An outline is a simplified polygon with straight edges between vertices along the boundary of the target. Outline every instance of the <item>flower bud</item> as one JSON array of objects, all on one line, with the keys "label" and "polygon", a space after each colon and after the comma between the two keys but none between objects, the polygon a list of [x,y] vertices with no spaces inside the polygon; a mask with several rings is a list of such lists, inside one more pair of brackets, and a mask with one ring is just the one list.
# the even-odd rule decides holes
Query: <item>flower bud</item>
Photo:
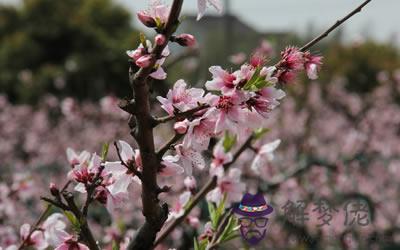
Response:
[{"label": "flower bud", "polygon": [[152,58],[152,56],[150,55],[145,55],[143,56],[142,56],[135,62],[137,66],[141,68],[145,68],[149,66],[151,62]]},{"label": "flower bud", "polygon": [[194,176],[189,176],[184,179],[184,184],[187,189],[192,192],[194,192],[197,186],[196,180],[192,177]]},{"label": "flower bud", "polygon": [[60,193],[58,188],[57,187],[55,183],[50,183],[49,187],[50,189],[50,193],[54,196],[59,196]]},{"label": "flower bud", "polygon": [[155,42],[157,45],[161,45],[165,44],[166,40],[165,36],[161,34],[158,34],[155,38]]},{"label": "flower bud", "polygon": [[176,41],[179,45],[184,46],[192,47],[196,45],[196,40],[194,36],[190,34],[182,34],[175,37],[175,43]]},{"label": "flower bud", "polygon": [[137,60],[144,55],[144,51],[145,52],[143,48],[139,48],[135,50],[130,50],[126,52],[128,56],[132,58],[132,59],[136,61]]},{"label": "flower bud", "polygon": [[174,129],[178,134],[182,134],[186,133],[188,126],[188,121],[186,118],[184,121],[176,122],[174,125]]},{"label": "flower bud", "polygon": [[250,65],[251,65],[255,68],[263,65],[264,64],[264,60],[265,60],[262,55],[255,54],[251,56],[250,61]]},{"label": "flower bud", "polygon": [[187,223],[191,226],[195,228],[198,228],[200,226],[200,222],[198,218],[194,216],[188,216],[187,219]]},{"label": "flower bud", "polygon": [[142,11],[137,13],[138,18],[144,25],[148,27],[153,28],[157,26],[156,20],[151,16],[146,13],[147,12]]}]

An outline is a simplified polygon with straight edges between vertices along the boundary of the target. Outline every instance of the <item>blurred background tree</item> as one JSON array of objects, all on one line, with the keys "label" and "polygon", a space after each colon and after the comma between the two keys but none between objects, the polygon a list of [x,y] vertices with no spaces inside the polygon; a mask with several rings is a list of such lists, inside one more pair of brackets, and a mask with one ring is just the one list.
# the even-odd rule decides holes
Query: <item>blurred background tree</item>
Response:
[{"label": "blurred background tree", "polygon": [[[136,47],[138,32],[134,29],[133,15],[123,6],[112,0],[66,0],[62,1],[46,0],[24,0],[18,5],[0,5],[0,92],[5,93],[11,102],[35,104],[45,94],[50,93],[58,97],[72,96],[81,99],[97,100],[105,95],[125,96],[129,91],[127,83],[127,59],[125,51]],[[213,65],[221,65],[229,69],[236,65],[228,60],[233,55],[240,53],[249,55],[263,40],[267,40],[276,51],[281,51],[286,44],[302,45],[316,34],[313,30],[301,35],[288,32],[260,32],[227,11],[223,16],[205,16],[201,22],[196,22],[196,16],[186,15],[183,20],[180,32],[194,33],[198,41],[199,49],[191,51],[186,51],[178,46],[172,46],[173,56],[167,60],[169,78],[163,82],[158,82],[153,85],[156,93],[163,95],[178,78],[184,78],[191,85],[200,85],[209,79],[208,66]],[[366,94],[377,86],[376,75],[384,69],[389,74],[400,66],[400,62],[398,48],[390,44],[383,44],[370,41],[361,41],[354,43],[344,42],[342,31],[337,32],[312,50],[325,56],[324,65],[320,80],[321,84],[327,85],[338,76],[346,78],[348,90]],[[274,62],[279,60],[279,54],[271,54],[268,59]],[[154,34],[149,34],[150,41]]]},{"label": "blurred background tree", "polygon": [[45,93],[51,93],[57,96],[74,96],[78,98],[97,99],[107,93],[122,93],[126,87],[127,58],[121,56],[127,48],[136,47],[134,38],[137,34],[132,26],[130,13],[110,0],[65,0],[61,1],[47,0],[24,0],[21,5],[15,6],[0,5],[0,91],[6,93],[11,101],[20,102],[35,103]]}]

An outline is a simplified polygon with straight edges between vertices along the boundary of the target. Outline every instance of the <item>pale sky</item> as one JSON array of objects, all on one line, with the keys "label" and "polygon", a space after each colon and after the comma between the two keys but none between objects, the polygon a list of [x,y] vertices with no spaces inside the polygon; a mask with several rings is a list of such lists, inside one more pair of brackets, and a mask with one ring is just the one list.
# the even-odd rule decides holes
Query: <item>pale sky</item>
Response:
[{"label": "pale sky", "polygon": [[[299,33],[304,32],[311,23],[314,29],[321,31],[333,23],[340,17],[342,17],[357,6],[364,1],[358,0],[230,0],[231,12],[239,16],[242,20],[261,31],[284,30],[297,32]],[[400,45],[400,0],[373,0],[370,4],[343,26],[349,41],[366,35],[382,41],[386,41],[394,38]],[[113,0],[123,4],[133,12],[138,10],[145,9],[149,1],[147,0]],[[185,0],[184,5],[184,13],[195,13],[197,0]],[[0,2],[17,2],[20,0],[0,0]],[[215,11],[210,9],[207,13],[213,14],[217,14]],[[173,0],[162,0],[167,3],[171,3]]]}]

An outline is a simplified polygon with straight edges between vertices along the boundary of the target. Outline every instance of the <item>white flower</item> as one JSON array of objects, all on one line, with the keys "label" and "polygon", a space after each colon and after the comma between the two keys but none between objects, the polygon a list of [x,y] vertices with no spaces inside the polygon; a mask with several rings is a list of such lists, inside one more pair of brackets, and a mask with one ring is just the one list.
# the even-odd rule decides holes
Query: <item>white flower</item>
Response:
[{"label": "white flower", "polygon": [[251,168],[255,173],[259,174],[260,172],[260,168],[264,166],[266,164],[274,159],[274,157],[273,153],[277,147],[278,147],[282,140],[278,139],[270,143],[264,144],[259,150],[257,154],[252,163]]}]

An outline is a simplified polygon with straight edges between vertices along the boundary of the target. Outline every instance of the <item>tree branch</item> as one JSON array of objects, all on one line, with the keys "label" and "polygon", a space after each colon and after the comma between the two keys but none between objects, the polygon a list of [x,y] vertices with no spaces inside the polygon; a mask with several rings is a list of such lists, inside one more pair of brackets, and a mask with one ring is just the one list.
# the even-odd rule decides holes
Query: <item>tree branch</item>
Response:
[{"label": "tree branch", "polygon": [[80,235],[88,245],[89,249],[92,250],[100,250],[100,249],[88,225],[86,217],[82,213],[76,204],[74,200],[74,198],[72,194],[68,192],[63,192],[63,196],[68,205],[69,210],[73,213],[78,220],[79,221],[80,231]]},{"label": "tree branch", "polygon": [[[135,110],[136,126],[135,131],[131,131],[138,143],[143,164],[142,179],[142,204],[143,208],[142,212],[145,217],[145,222],[141,227],[136,235],[135,239],[129,244],[128,249],[142,250],[152,249],[157,234],[165,222],[168,216],[168,208],[166,204],[160,206],[158,198],[159,188],[157,182],[157,172],[160,162],[155,151],[153,131],[154,124],[154,120],[151,115],[150,100],[150,93],[149,89],[148,78],[152,71],[156,62],[161,56],[162,52],[168,44],[164,44],[155,46],[151,55],[151,61],[149,66],[145,68],[141,68],[136,74],[133,73],[134,68],[131,64],[129,77],[136,104],[140,109]],[[170,12],[168,20],[165,27],[162,31],[162,33],[168,41],[179,23],[178,19],[182,8],[183,0],[174,0]]]},{"label": "tree branch", "polygon": [[176,113],[176,114],[172,116],[168,116],[157,118],[155,118],[156,122],[156,126],[158,124],[165,123],[172,120],[178,119],[184,119],[189,117],[193,115],[197,112],[205,109],[211,107],[207,104],[202,104],[197,107],[194,108],[187,111]]},{"label": "tree branch", "polygon": [[[184,214],[172,221],[161,233],[157,238],[154,244],[155,247],[166,238],[176,227],[178,225],[184,221],[184,220],[189,214],[194,207],[212,190],[217,186],[217,182],[218,178],[214,175],[202,188],[194,197],[193,199],[185,209]],[[251,142],[253,138],[253,134],[247,138],[247,139],[238,150],[234,155],[231,162],[227,163],[223,166],[225,171],[229,169],[231,165],[235,162],[244,151],[251,146]]]},{"label": "tree branch", "polygon": [[337,20],[336,23],[329,28],[318,36],[309,42],[301,48],[300,47],[300,51],[304,52],[327,36],[334,30],[353,16],[361,11],[368,3],[372,1],[373,0],[367,0],[364,2],[359,6],[347,15],[341,19]]}]

